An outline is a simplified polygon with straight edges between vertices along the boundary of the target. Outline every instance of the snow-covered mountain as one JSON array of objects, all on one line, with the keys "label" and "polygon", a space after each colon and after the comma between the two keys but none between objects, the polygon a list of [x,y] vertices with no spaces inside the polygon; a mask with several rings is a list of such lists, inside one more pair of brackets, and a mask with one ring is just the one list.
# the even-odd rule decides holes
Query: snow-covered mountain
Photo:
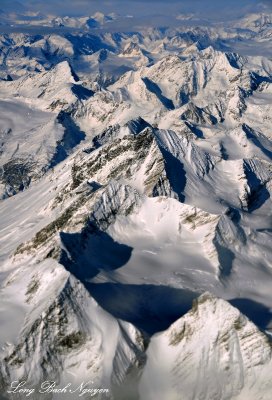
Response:
[{"label": "snow-covered mountain", "polygon": [[4,81],[0,82],[2,96],[1,105],[1,162],[1,197],[5,197],[25,188],[34,180],[40,177],[48,170],[64,159],[85,137],[85,133],[81,131],[71,115],[72,109],[77,108],[84,99],[92,96],[94,92],[84,87],[67,62],[64,61],[51,70],[32,76],[25,76],[15,81]]},{"label": "snow-covered mountain", "polygon": [[104,28],[98,34],[85,26],[91,18],[57,18],[59,25],[77,29],[39,34],[14,32],[0,35],[0,232],[0,299],[0,399],[16,399],[9,391],[10,382],[27,380],[26,385],[35,389],[34,400],[59,399],[57,392],[41,394],[39,388],[43,381],[54,381],[59,389],[71,384],[65,398],[75,399],[72,391],[85,382],[92,388],[106,389],[96,398],[120,400],[252,400],[271,399],[272,265],[271,239],[272,145],[271,126],[272,96],[272,63],[269,53],[261,55],[258,45],[268,46],[270,25],[268,15],[250,15],[240,21],[209,26],[189,26],[192,17],[177,19],[182,26],[169,29],[143,28],[133,32],[115,32],[105,29],[119,16],[96,13],[92,18]]},{"label": "snow-covered mountain", "polygon": [[52,27],[50,28],[62,27],[76,29],[81,29],[88,30],[94,28],[102,27],[106,24],[111,22],[120,17],[113,13],[106,15],[100,12],[96,12],[94,15],[81,17],[74,17],[66,16],[62,17],[54,15],[49,15],[38,12],[24,10],[21,6],[21,10],[17,8],[18,11],[16,12],[9,10],[5,7],[5,10],[0,13],[0,19],[1,25],[8,26],[20,26],[43,27]]},{"label": "snow-covered mountain", "polygon": [[183,317],[170,326],[168,330],[153,337],[147,352],[147,363],[140,384],[140,393],[147,399],[153,399],[157,397],[164,399],[178,399],[182,397],[188,399],[237,399],[241,400],[259,398],[268,399],[272,389],[271,378],[271,345],[266,336],[259,331],[252,323],[235,308],[228,303],[205,293],[195,301],[193,309]]}]

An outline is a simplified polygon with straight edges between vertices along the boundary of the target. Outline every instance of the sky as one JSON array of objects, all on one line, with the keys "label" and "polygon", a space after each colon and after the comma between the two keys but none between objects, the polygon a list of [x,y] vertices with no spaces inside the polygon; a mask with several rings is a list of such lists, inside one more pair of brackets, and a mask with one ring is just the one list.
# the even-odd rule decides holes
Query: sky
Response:
[{"label": "sky", "polygon": [[51,13],[57,15],[67,15],[71,16],[86,15],[91,15],[98,10],[107,13],[114,12],[120,14],[131,14],[137,16],[159,15],[163,16],[172,15],[176,15],[179,13],[187,13],[193,12],[205,17],[210,17],[214,18],[219,16],[222,19],[234,16],[240,16],[258,9],[260,9],[260,3],[264,7],[272,7],[272,0],[266,0],[262,1],[258,0],[0,0],[0,9],[11,11],[22,11],[24,8],[32,11],[39,11],[43,13]]}]

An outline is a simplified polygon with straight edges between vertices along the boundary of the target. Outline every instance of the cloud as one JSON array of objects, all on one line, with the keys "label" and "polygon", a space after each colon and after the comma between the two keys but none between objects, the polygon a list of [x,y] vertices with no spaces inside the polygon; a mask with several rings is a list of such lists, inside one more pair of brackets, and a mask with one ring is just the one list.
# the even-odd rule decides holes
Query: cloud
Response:
[{"label": "cloud", "polygon": [[262,5],[266,8],[272,8],[272,0],[263,0],[261,4],[264,4]]},{"label": "cloud", "polygon": [[20,2],[15,0],[0,0],[0,9],[4,11],[5,12],[12,12],[16,10],[18,12],[22,12],[26,10],[26,8],[23,3]]},{"label": "cloud", "polygon": [[[168,16],[183,12],[192,12],[207,17],[222,17],[235,14],[243,14],[248,10],[252,11],[260,1],[256,0],[165,0],[64,0],[29,0],[0,0],[1,8],[3,3],[8,4],[10,8],[14,7],[14,11],[19,10],[18,1],[20,1],[21,5],[31,10],[40,11],[43,13],[49,13],[61,15],[90,15],[97,11],[108,12],[116,12],[122,14],[132,14],[137,16],[160,15]],[[263,0],[262,2],[267,7],[272,5],[272,0]]]},{"label": "cloud", "polygon": [[65,8],[63,5],[63,0],[22,0],[28,9],[38,10],[42,12],[48,12],[66,14],[87,14],[92,13],[98,10],[105,12],[113,12],[125,13],[132,12],[137,14],[154,13],[154,5],[159,11],[168,9],[173,10],[179,8],[184,3],[188,3],[189,0],[182,0],[184,1],[176,0],[124,0],[65,0]]}]

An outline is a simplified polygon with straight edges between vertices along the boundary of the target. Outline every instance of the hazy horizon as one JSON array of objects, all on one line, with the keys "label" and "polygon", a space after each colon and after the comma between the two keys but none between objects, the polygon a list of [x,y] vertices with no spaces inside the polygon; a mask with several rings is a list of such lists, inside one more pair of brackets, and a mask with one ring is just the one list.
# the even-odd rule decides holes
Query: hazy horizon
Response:
[{"label": "hazy horizon", "polygon": [[202,18],[226,19],[239,17],[249,12],[259,11],[266,8],[270,8],[272,4],[272,0],[261,1],[251,0],[230,0],[227,2],[223,0],[182,0],[184,1],[172,0],[165,1],[159,0],[132,0],[128,1],[122,0],[67,0],[63,7],[63,1],[57,0],[47,0],[46,2],[41,0],[0,0],[0,10],[7,12],[24,12],[29,11],[45,13],[49,13],[62,16],[66,15],[70,16],[91,15],[98,11],[105,13],[117,13],[123,15],[130,14],[137,17],[152,16],[157,16],[166,17],[176,15],[180,13],[193,13]]}]

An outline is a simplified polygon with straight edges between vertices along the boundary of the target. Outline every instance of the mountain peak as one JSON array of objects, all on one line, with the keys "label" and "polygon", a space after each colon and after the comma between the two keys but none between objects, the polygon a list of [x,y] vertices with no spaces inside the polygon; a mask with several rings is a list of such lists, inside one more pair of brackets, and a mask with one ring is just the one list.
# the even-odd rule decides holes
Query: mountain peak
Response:
[{"label": "mountain peak", "polygon": [[[206,292],[195,301],[192,310],[177,321],[166,331],[155,336],[151,341],[148,351],[148,361],[142,379],[140,392],[150,393],[150,386],[154,381],[155,375],[160,377],[156,389],[162,399],[170,398],[174,400],[178,400],[181,392],[185,399],[195,400],[200,398],[204,400],[229,399],[254,399],[258,395],[265,393],[263,399],[268,400],[267,393],[268,388],[272,389],[270,374],[272,364],[271,360],[272,352],[271,345],[267,337],[237,309],[231,306],[228,302],[218,298],[210,293]],[[151,400],[151,396],[145,398]]]},{"label": "mountain peak", "polygon": [[69,62],[65,60],[57,64],[53,70],[54,71],[56,75],[56,79],[61,80],[65,82],[69,82],[74,83],[79,81],[79,79],[78,77],[72,68]]}]

